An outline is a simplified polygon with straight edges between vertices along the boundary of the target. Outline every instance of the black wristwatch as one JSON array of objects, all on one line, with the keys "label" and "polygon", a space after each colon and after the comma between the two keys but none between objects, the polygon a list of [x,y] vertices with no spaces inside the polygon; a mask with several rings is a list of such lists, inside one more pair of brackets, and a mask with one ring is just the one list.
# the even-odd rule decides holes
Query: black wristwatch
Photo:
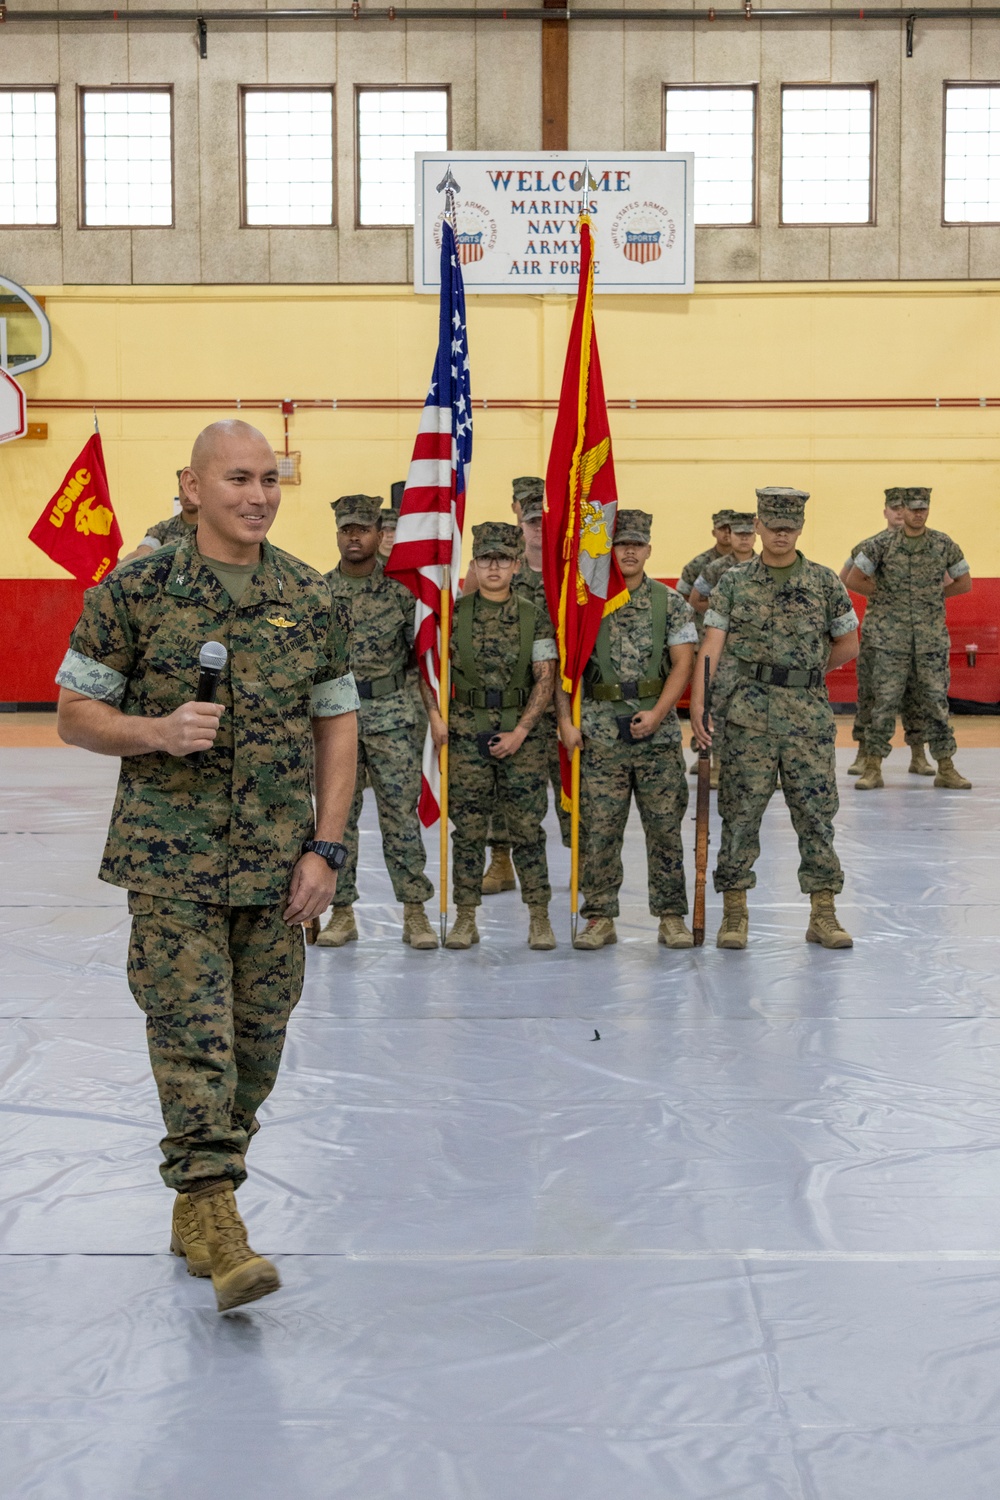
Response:
[{"label": "black wristwatch", "polygon": [[333,872],[339,871],[346,862],[348,852],[346,846],[341,843],[318,840],[309,840],[303,846],[302,852],[312,852],[324,859]]}]

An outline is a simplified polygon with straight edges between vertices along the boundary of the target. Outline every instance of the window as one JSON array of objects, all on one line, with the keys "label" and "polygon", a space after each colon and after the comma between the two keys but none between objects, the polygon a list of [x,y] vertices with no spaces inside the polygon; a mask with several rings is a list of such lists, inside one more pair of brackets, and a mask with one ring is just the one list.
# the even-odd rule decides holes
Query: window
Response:
[{"label": "window", "polygon": [[170,226],[173,221],[172,164],[172,102],[169,87],[151,89],[81,90],[82,221],[85,226]]},{"label": "window", "polygon": [[449,98],[447,88],[390,89],[359,88],[358,92],[358,221],[360,225],[412,225],[414,221],[415,151],[447,149],[449,142]]},{"label": "window", "polygon": [[333,224],[333,89],[295,88],[243,89],[244,225],[329,226]]},{"label": "window", "polygon": [[0,90],[0,224],[7,226],[38,225],[55,226],[57,221],[56,134],[56,95],[54,89],[35,90],[25,88]]},{"label": "window", "polygon": [[1000,84],[946,84],[945,92],[944,222],[949,223],[1000,223]]},{"label": "window", "polygon": [[873,222],[873,149],[874,88],[870,86],[785,86],[782,91],[781,221],[785,224],[867,224]]},{"label": "window", "polygon": [[756,87],[665,87],[665,117],[664,140],[667,151],[694,151],[694,223],[715,225],[748,225],[755,222],[755,137]]}]

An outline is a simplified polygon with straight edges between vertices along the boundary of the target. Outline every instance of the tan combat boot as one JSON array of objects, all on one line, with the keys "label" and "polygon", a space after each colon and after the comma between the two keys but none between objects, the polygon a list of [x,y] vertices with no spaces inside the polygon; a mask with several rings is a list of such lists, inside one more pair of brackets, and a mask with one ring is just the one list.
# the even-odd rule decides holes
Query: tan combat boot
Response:
[{"label": "tan combat boot", "polygon": [[864,768],[855,784],[855,789],[864,791],[883,788],[884,782],[881,771],[882,762],[880,757],[868,755],[865,760]]},{"label": "tan combat boot", "polygon": [[483,877],[482,888],[482,895],[492,895],[516,889],[516,880],[509,847],[495,844],[491,851],[491,861]]},{"label": "tan combat boot", "polygon": [[710,782],[710,789],[714,790],[718,790],[721,765],[721,761],[719,753],[713,753],[711,757]]},{"label": "tan combat boot", "polygon": [[684,949],[694,947],[693,935],[684,922],[681,916],[668,914],[660,916],[658,931],[658,942],[672,949]]},{"label": "tan combat boot", "polygon": [[249,1246],[245,1227],[237,1209],[232,1184],[224,1181],[190,1193],[190,1200],[196,1212],[198,1223],[210,1260],[210,1272],[220,1313],[253,1301],[277,1290],[281,1284],[277,1270],[269,1261],[253,1252]]},{"label": "tan combat boot", "polygon": [[188,1274],[197,1277],[208,1277],[211,1273],[211,1260],[201,1232],[195,1208],[187,1194],[177,1193],[173,1204],[170,1249],[175,1256],[186,1258]]},{"label": "tan combat boot", "polygon": [[972,783],[960,774],[954,766],[952,757],[948,756],[937,759],[937,771],[933,783],[936,788],[958,789],[965,790],[972,788]]},{"label": "tan combat boot", "polygon": [[716,944],[717,948],[730,949],[743,949],[747,946],[749,924],[748,918],[746,890],[728,890],[723,892],[724,909],[722,922],[718,930]]},{"label": "tan combat boot", "polygon": [[547,906],[534,906],[529,908],[529,926],[528,945],[532,950],[541,951],[549,951],[555,949],[557,945],[556,939],[550,922]]},{"label": "tan combat boot", "polygon": [[445,940],[444,947],[450,950],[465,950],[480,942],[480,938],[476,924],[476,906],[459,905],[456,910],[456,919]]},{"label": "tan combat boot", "polygon": [[923,744],[911,745],[911,758],[907,773],[925,776],[935,776],[935,771],[926,756]]},{"label": "tan combat boot", "polygon": [[349,942],[358,940],[358,931],[352,906],[335,906],[327,924],[316,938],[316,946],[340,947]]},{"label": "tan combat boot", "polygon": [[835,910],[833,891],[821,891],[810,894],[811,908],[810,920],[805,937],[807,942],[818,944],[828,949],[844,949],[853,947],[853,939],[838,921]]},{"label": "tan combat boot", "polygon": [[617,943],[617,936],[613,919],[604,917],[596,917],[588,920],[586,925],[573,940],[573,947],[580,950],[591,951]]},{"label": "tan combat boot", "polygon": [[404,903],[404,919],[402,935],[402,942],[417,950],[430,950],[438,948],[438,939],[425,913],[423,903]]},{"label": "tan combat boot", "polygon": [[867,757],[863,741],[857,741],[857,749],[856,758],[847,769],[847,774],[853,776],[858,776],[862,774],[865,768]]}]

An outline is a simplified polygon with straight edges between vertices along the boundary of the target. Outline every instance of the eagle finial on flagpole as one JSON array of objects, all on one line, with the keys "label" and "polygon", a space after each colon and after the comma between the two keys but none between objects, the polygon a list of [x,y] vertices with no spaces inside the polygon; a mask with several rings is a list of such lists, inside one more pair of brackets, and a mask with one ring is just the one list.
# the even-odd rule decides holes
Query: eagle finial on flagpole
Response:
[{"label": "eagle finial on flagpole", "polygon": [[444,177],[437,187],[438,192],[444,191],[446,195],[446,207],[445,212],[453,231],[456,231],[456,219],[455,206],[456,195],[461,189],[454,177],[449,163]]}]

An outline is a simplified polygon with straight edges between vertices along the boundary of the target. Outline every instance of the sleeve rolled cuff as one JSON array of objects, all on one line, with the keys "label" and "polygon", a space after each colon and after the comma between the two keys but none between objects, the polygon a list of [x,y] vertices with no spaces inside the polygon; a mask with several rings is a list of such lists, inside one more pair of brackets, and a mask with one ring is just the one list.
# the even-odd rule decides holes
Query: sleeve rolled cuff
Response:
[{"label": "sleeve rolled cuff", "polygon": [[720,629],[728,632],[730,623],[728,616],[721,613],[716,609],[710,607],[705,612],[702,618],[705,627]]},{"label": "sleeve rolled cuff", "polygon": [[161,545],[159,539],[154,536],[146,534],[137,545],[140,547],[145,547],[154,550],[158,549]]},{"label": "sleeve rolled cuff", "polygon": [[694,582],[693,589],[696,590],[705,598],[709,597],[711,591],[711,587],[704,575],[699,575]]},{"label": "sleeve rolled cuff", "polygon": [[689,622],[677,630],[668,634],[667,641],[668,647],[690,644],[697,645],[698,641],[697,630],[693,623]]},{"label": "sleeve rolled cuff", "polygon": [[350,712],[357,712],[361,706],[353,674],[349,672],[342,676],[314,685],[311,696],[310,713],[313,718],[338,716]]},{"label": "sleeve rolled cuff", "polygon": [[532,662],[540,662],[558,659],[558,651],[555,640],[551,638],[542,638],[535,641],[532,648]]},{"label": "sleeve rolled cuff", "polygon": [[679,578],[675,586],[677,592],[686,598],[690,593],[692,585],[682,578]]},{"label": "sleeve rolled cuff", "polygon": [[966,575],[970,572],[970,565],[964,558],[954,564],[948,566],[947,571],[950,577],[955,580]]},{"label": "sleeve rolled cuff", "polygon": [[857,629],[859,625],[858,616],[852,607],[850,611],[836,618],[829,627],[829,632],[832,638],[837,639]]},{"label": "sleeve rolled cuff", "polygon": [[875,572],[875,565],[864,552],[858,552],[853,558],[853,565],[870,578]]},{"label": "sleeve rolled cuff", "polygon": [[66,654],[55,678],[56,684],[89,698],[119,706],[124,696],[127,680],[121,673],[106,665],[70,649]]}]

